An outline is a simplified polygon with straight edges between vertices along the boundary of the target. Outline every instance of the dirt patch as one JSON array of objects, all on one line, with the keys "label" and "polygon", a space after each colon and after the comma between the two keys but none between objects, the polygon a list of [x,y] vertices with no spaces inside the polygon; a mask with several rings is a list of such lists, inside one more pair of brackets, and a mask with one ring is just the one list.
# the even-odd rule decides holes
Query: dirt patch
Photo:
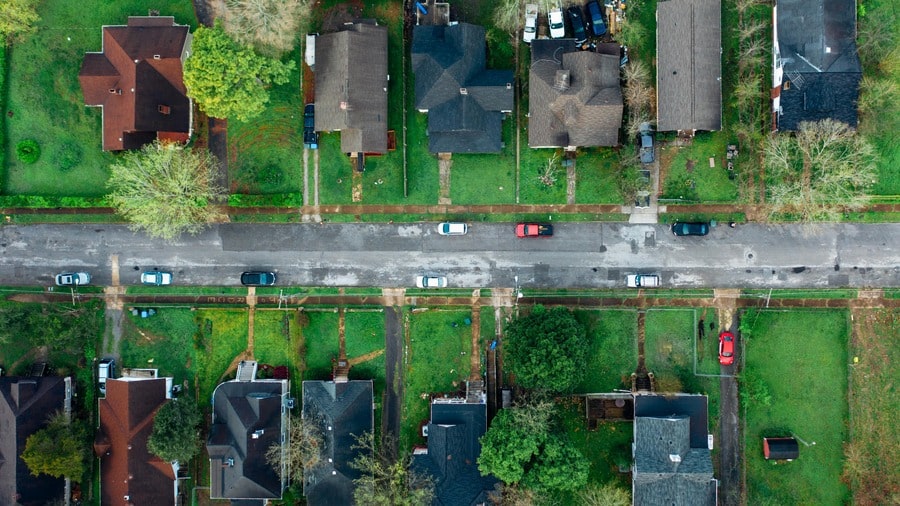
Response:
[{"label": "dirt patch", "polygon": [[339,30],[345,23],[349,23],[361,17],[364,6],[362,0],[353,0],[336,5],[325,12],[321,28],[323,33],[335,32]]},{"label": "dirt patch", "polygon": [[351,367],[358,364],[373,360],[384,354],[385,350],[383,349],[379,349],[363,355],[349,359],[348,358],[348,363]]},{"label": "dirt patch", "polygon": [[361,202],[363,194],[363,178],[361,173],[355,170],[354,170],[352,174],[352,202]]}]

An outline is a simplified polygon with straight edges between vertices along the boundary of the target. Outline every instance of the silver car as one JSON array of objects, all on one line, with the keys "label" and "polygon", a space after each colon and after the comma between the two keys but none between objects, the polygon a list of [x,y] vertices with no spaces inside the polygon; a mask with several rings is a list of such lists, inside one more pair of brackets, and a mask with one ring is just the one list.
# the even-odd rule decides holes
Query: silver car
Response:
[{"label": "silver car", "polygon": [[427,275],[420,275],[416,277],[416,286],[419,288],[443,288],[447,287],[447,276]]},{"label": "silver car", "polygon": [[141,274],[141,280],[142,284],[147,285],[160,286],[165,285],[169,285],[172,283],[173,275],[171,272],[157,271],[148,271]]},{"label": "silver car", "polygon": [[86,272],[70,272],[66,273],[61,273],[55,276],[55,282],[57,286],[69,286],[88,285],[91,280],[90,274]]},{"label": "silver car", "polygon": [[467,232],[467,224],[458,222],[444,222],[439,224],[437,230],[440,235],[465,235]]}]

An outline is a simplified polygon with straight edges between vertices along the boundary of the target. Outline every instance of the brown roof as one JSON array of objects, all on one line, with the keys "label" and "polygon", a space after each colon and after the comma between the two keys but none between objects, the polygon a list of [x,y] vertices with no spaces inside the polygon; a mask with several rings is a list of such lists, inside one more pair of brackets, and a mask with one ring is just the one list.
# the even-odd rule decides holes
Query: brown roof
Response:
[{"label": "brown roof", "polygon": [[101,502],[105,505],[151,504],[155,505],[174,504],[176,486],[175,473],[171,464],[163,461],[148,451],[147,441],[152,431],[153,420],[158,410],[167,400],[167,378],[129,378],[107,380],[107,396],[99,401],[100,428],[96,438],[94,448],[101,460]]},{"label": "brown roof", "polygon": [[99,53],[86,53],[79,77],[86,105],[103,107],[103,150],[136,149],[157,137],[157,133],[168,134],[167,138],[187,139],[190,135],[192,106],[183,81],[182,64],[189,51],[191,38],[188,26],[176,25],[173,17],[129,17],[127,26],[106,26],[102,28],[103,50]]},{"label": "brown roof", "polygon": [[533,148],[543,147],[594,146],[618,146],[618,131],[622,123],[623,101],[619,80],[619,56],[587,51],[578,51],[570,39],[533,41],[529,86],[529,146]]}]

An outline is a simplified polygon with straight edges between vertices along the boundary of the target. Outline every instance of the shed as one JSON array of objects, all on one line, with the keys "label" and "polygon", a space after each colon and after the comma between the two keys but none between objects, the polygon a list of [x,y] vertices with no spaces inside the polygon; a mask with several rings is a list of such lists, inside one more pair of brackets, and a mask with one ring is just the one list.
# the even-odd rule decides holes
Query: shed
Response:
[{"label": "shed", "polygon": [[792,437],[782,437],[778,438],[764,438],[763,445],[764,456],[766,460],[793,460],[799,458],[799,447],[796,439]]}]

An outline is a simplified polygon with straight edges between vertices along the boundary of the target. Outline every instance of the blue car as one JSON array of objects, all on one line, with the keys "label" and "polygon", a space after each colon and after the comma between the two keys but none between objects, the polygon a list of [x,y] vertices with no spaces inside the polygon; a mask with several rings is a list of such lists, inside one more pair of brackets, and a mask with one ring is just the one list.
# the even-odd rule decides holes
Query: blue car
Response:
[{"label": "blue car", "polygon": [[573,30],[573,37],[577,44],[584,44],[587,40],[586,27],[583,14],[580,8],[576,6],[571,6],[566,10]]},{"label": "blue car", "polygon": [[304,124],[303,137],[305,146],[311,149],[317,149],[318,135],[315,129],[315,108],[314,104],[307,104],[304,109]]},{"label": "blue car", "polygon": [[678,222],[672,225],[671,230],[675,236],[706,236],[709,232],[709,224],[704,222]]},{"label": "blue car", "polygon": [[607,30],[604,13],[601,6],[597,0],[591,0],[586,5],[587,15],[589,23],[588,24],[594,35],[599,37],[606,34]]}]

